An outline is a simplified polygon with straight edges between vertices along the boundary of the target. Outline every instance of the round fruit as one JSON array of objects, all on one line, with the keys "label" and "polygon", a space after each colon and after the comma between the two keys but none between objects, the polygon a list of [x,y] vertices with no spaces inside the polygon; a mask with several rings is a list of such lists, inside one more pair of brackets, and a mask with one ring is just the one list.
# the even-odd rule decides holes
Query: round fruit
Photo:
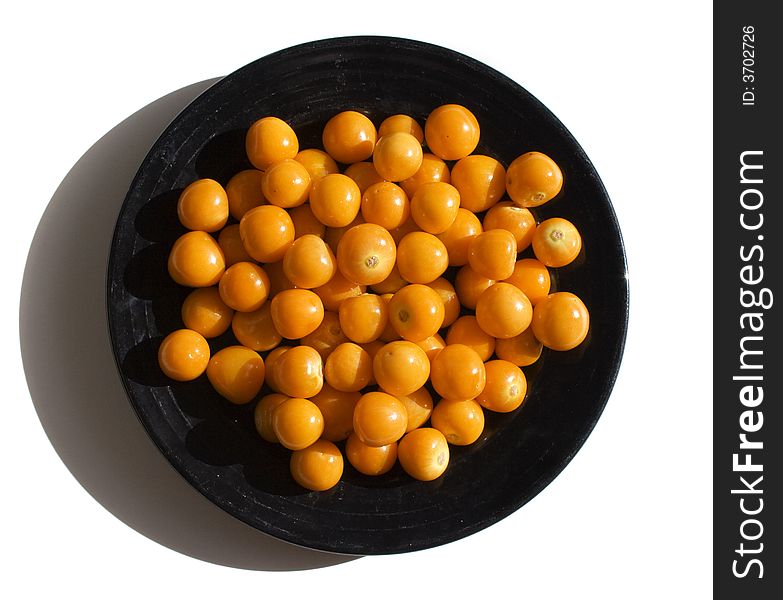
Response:
[{"label": "round fruit", "polygon": [[425,183],[436,182],[450,183],[450,173],[448,167],[444,161],[433,154],[428,153],[424,153],[422,159],[422,163],[418,171],[411,177],[399,183],[410,199],[411,199],[419,187]]},{"label": "round fruit", "polygon": [[373,370],[376,382],[384,391],[395,396],[402,396],[410,394],[423,386],[429,377],[430,373],[430,364],[425,352],[413,342],[405,341],[392,341],[377,352],[373,360]]},{"label": "round fruit", "polygon": [[535,336],[545,346],[553,350],[566,351],[574,348],[583,342],[587,335],[589,328],[589,312],[580,298],[570,292],[556,292],[539,301],[533,311],[532,329]]},{"label": "round fruit", "polygon": [[341,328],[337,313],[329,311],[325,311],[323,320],[319,326],[311,333],[301,338],[300,344],[314,348],[320,355],[324,362],[327,358],[336,347],[343,343],[349,341]]},{"label": "round fruit", "polygon": [[345,175],[337,173],[327,175],[312,184],[310,195],[310,203],[313,213],[319,221],[328,227],[343,227],[348,225],[356,218],[361,206],[361,193],[356,183]]},{"label": "round fruit", "polygon": [[401,226],[410,217],[410,203],[407,195],[401,187],[388,181],[384,181],[369,186],[362,196],[361,211],[366,222],[376,224],[390,230]]},{"label": "round fruit", "polygon": [[366,475],[376,476],[389,472],[396,462],[397,456],[397,443],[395,442],[381,447],[370,446],[362,442],[357,434],[351,434],[346,443],[346,455],[351,465],[358,471]]},{"label": "round fruit", "polygon": [[188,229],[209,232],[214,232],[219,230],[226,224],[229,214],[228,198],[226,192],[218,182],[211,179],[198,179],[184,189],[179,198],[177,208],[179,219],[183,226]]},{"label": "round fruit", "polygon": [[471,444],[478,439],[483,431],[485,422],[483,411],[480,405],[474,400],[454,400],[442,399],[434,408],[431,419],[433,427],[441,432],[449,443],[462,446]]},{"label": "round fruit", "polygon": [[219,282],[219,293],[224,303],[235,311],[247,312],[257,311],[266,301],[271,289],[270,280],[264,269],[255,263],[247,262],[239,262],[228,268]]},{"label": "round fruit", "polygon": [[345,171],[344,174],[354,180],[363,195],[371,185],[385,181],[377,172],[372,162],[358,162],[350,165]]},{"label": "round fruit", "polygon": [[200,231],[191,231],[178,238],[174,244],[168,258],[168,271],[173,280],[180,285],[192,287],[208,287],[217,284],[225,270],[225,259],[219,245],[208,233]]},{"label": "round fruit", "polygon": [[478,299],[483,292],[490,287],[495,284],[495,280],[480,275],[468,265],[464,265],[457,273],[454,284],[458,296],[462,305],[466,308],[475,310]]},{"label": "round fruit", "polygon": [[441,234],[448,230],[453,224],[457,216],[461,201],[460,194],[455,187],[447,183],[438,182],[424,184],[419,187],[411,200],[411,216],[419,227],[424,231],[433,234]]},{"label": "round fruit", "polygon": [[476,351],[465,345],[459,344],[448,345],[438,353],[431,365],[431,380],[436,392],[444,398],[451,400],[463,400],[476,398],[483,391],[486,381],[486,375],[483,361]]},{"label": "round fruit", "polygon": [[252,258],[260,262],[276,262],[282,260],[286,252],[296,238],[293,223],[287,212],[282,208],[272,205],[263,205],[246,212],[240,222],[240,233],[245,249]]},{"label": "round fruit", "polygon": [[485,215],[483,225],[484,230],[503,229],[510,231],[515,237],[518,252],[525,250],[531,243],[536,227],[535,218],[529,210],[508,201],[502,201],[493,206]]},{"label": "round fruit", "polygon": [[532,327],[529,327],[519,335],[511,338],[501,339],[497,340],[495,351],[498,358],[512,363],[518,366],[528,366],[536,362],[542,353],[543,346],[540,341],[535,338]]},{"label": "round fruit", "polygon": [[391,394],[380,392],[370,392],[363,395],[357,403],[354,411],[353,422],[354,430],[359,438],[364,444],[375,447],[384,446],[396,442],[404,435],[407,427],[407,414],[404,405]]},{"label": "round fruit", "polygon": [[372,360],[367,352],[360,346],[350,341],[339,345],[329,354],[324,366],[324,377],[327,383],[337,390],[345,392],[357,392],[368,385],[373,377],[373,371]]},{"label": "round fruit", "polygon": [[227,268],[239,262],[243,262],[252,261],[252,259],[245,249],[241,239],[239,224],[234,224],[224,227],[220,232],[218,238],[218,243],[223,253],[225,264]]},{"label": "round fruit", "polygon": [[412,284],[402,288],[391,297],[388,307],[389,321],[396,332],[403,338],[409,341],[418,342],[436,334],[443,324],[445,313],[444,303],[439,293],[429,286],[418,284]]},{"label": "round fruit", "polygon": [[379,225],[368,223],[364,223],[351,228],[341,237],[337,250],[337,263],[339,269],[346,279],[362,285],[373,285],[381,282],[389,276],[395,263],[397,255],[395,244],[388,231]]},{"label": "round fruit", "polygon": [[480,234],[471,241],[468,254],[469,264],[475,272],[484,277],[496,280],[502,280],[511,276],[515,265],[517,252],[515,236],[510,232],[503,229],[493,229]]},{"label": "round fruit", "polygon": [[274,381],[279,391],[291,397],[308,398],[316,395],[323,387],[323,365],[321,357],[313,348],[306,346],[295,346],[285,351],[276,359]]},{"label": "round fruit", "polygon": [[397,250],[397,265],[401,276],[408,282],[422,284],[430,283],[442,275],[448,266],[448,254],[443,242],[433,235],[422,231],[415,231],[405,235],[399,243]]},{"label": "round fruit", "polygon": [[425,137],[427,145],[434,154],[444,160],[458,160],[467,156],[473,152],[478,144],[480,135],[479,123],[473,113],[463,106],[454,104],[447,104],[439,107],[432,111],[425,122]]},{"label": "round fruit", "polygon": [[313,290],[321,299],[326,310],[334,312],[338,311],[341,304],[345,299],[359,295],[365,292],[365,286],[353,282],[346,279],[338,269],[330,281],[323,285]]},{"label": "round fruit", "polygon": [[261,181],[263,177],[263,172],[256,169],[248,169],[239,172],[230,179],[225,189],[228,201],[230,215],[239,222],[248,210],[267,203],[263,195],[261,188]]},{"label": "round fruit", "polygon": [[280,357],[292,347],[290,346],[278,346],[268,353],[265,360],[266,373],[265,376],[265,382],[273,391],[278,392],[280,391],[277,383],[277,377],[278,365]]},{"label": "round fruit", "polygon": [[476,399],[481,406],[492,411],[504,413],[513,411],[521,405],[525,397],[527,389],[527,382],[524,374],[519,367],[505,360],[494,360],[486,363],[486,385],[483,392]]},{"label": "round fruit", "polygon": [[411,431],[423,425],[430,417],[433,407],[433,402],[432,397],[426,387],[423,387],[407,395],[397,396],[397,398],[405,407],[408,418],[408,422],[406,432]]},{"label": "round fruit", "polygon": [[532,306],[529,300],[522,291],[510,284],[501,282],[495,284],[483,292],[477,301],[476,310],[476,318],[479,325],[486,333],[496,338],[509,338],[519,335],[530,325],[532,317]]},{"label": "round fruit", "polygon": [[496,341],[494,337],[486,333],[479,325],[475,316],[471,315],[466,315],[461,317],[451,325],[446,336],[446,344],[450,345],[455,344],[460,344],[465,345],[473,349],[480,356],[482,361],[487,361],[492,355],[496,347]]},{"label": "round fruit", "polygon": [[461,305],[455,289],[447,279],[441,277],[431,282],[427,285],[436,291],[440,297],[444,305],[444,319],[441,327],[448,327],[458,319],[461,309]]},{"label": "round fruit", "polygon": [[308,289],[319,287],[328,283],[336,272],[335,258],[331,250],[321,238],[315,235],[305,235],[295,240],[286,253],[283,259],[283,269],[286,276],[296,287]]},{"label": "round fruit", "polygon": [[326,440],[318,440],[310,446],[292,453],[290,464],[290,470],[295,481],[304,488],[314,491],[324,491],[336,486],[343,474],[344,464],[342,455],[337,447],[332,443]]},{"label": "round fruit", "polygon": [[269,116],[254,122],[249,129],[246,136],[246,151],[249,159],[255,168],[263,171],[276,162],[286,159],[293,159],[298,152],[299,146],[297,137],[292,128],[284,121],[276,117]]},{"label": "round fruit", "polygon": [[311,180],[308,170],[299,162],[292,159],[286,159],[269,165],[262,179],[262,192],[269,203],[284,208],[292,208],[303,204],[308,199],[311,186]]},{"label": "round fruit", "polygon": [[274,410],[272,416],[273,430],[279,441],[283,446],[291,450],[301,450],[311,445],[319,439],[324,429],[323,417],[319,409],[312,401],[297,397],[292,397],[279,404]]},{"label": "round fruit", "polygon": [[398,459],[403,469],[412,477],[421,481],[432,481],[444,473],[449,464],[449,449],[445,436],[435,428],[419,428],[407,433],[398,444]]},{"label": "round fruit", "polygon": [[275,328],[271,315],[271,302],[265,302],[259,310],[251,312],[235,312],[231,324],[234,335],[242,345],[259,352],[271,350],[281,343],[282,337]]},{"label": "round fruit", "polygon": [[341,304],[339,310],[340,325],[344,334],[352,341],[361,344],[371,342],[378,339],[388,323],[388,309],[387,304],[380,296],[373,294],[364,294],[344,300]]},{"label": "round fruit", "polygon": [[506,188],[509,195],[514,202],[523,207],[537,207],[552,199],[560,192],[563,182],[563,176],[559,166],[550,158],[541,152],[529,152],[518,157],[509,165],[506,175]]},{"label": "round fruit", "polygon": [[181,316],[185,327],[194,331],[206,338],[214,338],[224,333],[231,324],[234,311],[223,302],[216,287],[194,289],[187,297],[183,303],[181,310]]},{"label": "round fruit", "polygon": [[265,440],[271,443],[280,443],[274,431],[272,418],[275,408],[290,398],[282,394],[274,393],[265,396],[257,403],[254,412],[254,421],[256,429],[261,437]]},{"label": "round fruit", "polygon": [[158,360],[160,368],[166,376],[177,381],[190,381],[199,377],[206,369],[210,359],[210,348],[205,338],[200,334],[189,329],[180,329],[165,337],[158,351]]},{"label": "round fruit", "polygon": [[298,289],[283,290],[271,299],[271,313],[274,326],[283,337],[290,339],[300,339],[315,331],[324,318],[324,308],[320,299],[312,290]]},{"label": "round fruit", "polygon": [[471,212],[463,208],[459,208],[454,221],[448,229],[437,236],[443,243],[446,248],[449,259],[449,265],[454,266],[462,266],[468,263],[469,250],[472,240],[483,231],[482,225],[479,219]]},{"label": "round fruit", "polygon": [[324,422],[324,429],[322,437],[332,442],[340,441],[349,437],[353,432],[353,415],[356,404],[361,396],[360,392],[342,392],[337,390],[325,383],[322,390],[310,399],[320,409]]},{"label": "round fruit", "polygon": [[534,306],[542,299],[550,293],[551,278],[547,267],[542,263],[535,259],[522,259],[516,262],[513,273],[505,282],[513,285],[522,290]]},{"label": "round fruit", "polygon": [[373,151],[373,163],[378,174],[386,180],[398,182],[412,177],[421,166],[423,154],[421,144],[412,134],[401,132],[394,132],[379,138]]},{"label": "round fruit", "polygon": [[400,132],[410,134],[417,140],[419,144],[423,144],[424,138],[423,129],[415,119],[407,115],[401,114],[397,114],[386,118],[381,124],[378,130],[378,137],[382,137],[392,133]]},{"label": "round fruit", "polygon": [[334,159],[325,152],[317,149],[306,149],[301,151],[293,158],[298,162],[304,166],[310,176],[310,180],[314,181],[323,177],[328,174],[339,173],[339,169]]},{"label": "round fruit", "polygon": [[472,155],[461,159],[453,166],[451,174],[451,182],[459,192],[462,206],[475,213],[486,211],[495,205],[505,193],[505,170],[499,161],[488,156],[480,155]]},{"label": "round fruit", "polygon": [[332,158],[341,163],[348,164],[364,161],[372,155],[377,137],[377,133],[375,127],[368,117],[358,112],[349,110],[341,112],[330,119],[325,126],[322,135],[322,140],[325,150]]},{"label": "round fruit", "polygon": [[214,389],[222,396],[235,404],[246,404],[253,400],[259,392],[264,382],[265,366],[263,359],[254,351],[242,346],[230,346],[221,350],[212,356],[206,370],[207,376]]},{"label": "round fruit", "polygon": [[318,220],[313,213],[309,203],[306,203],[293,208],[288,211],[290,217],[294,225],[295,237],[297,239],[305,235],[314,235],[320,238],[324,237],[326,229],[325,225]]},{"label": "round fruit", "polygon": [[568,220],[556,217],[545,220],[535,230],[532,241],[533,250],[536,258],[548,267],[562,267],[574,261],[579,254],[582,246],[581,236],[575,226]]}]

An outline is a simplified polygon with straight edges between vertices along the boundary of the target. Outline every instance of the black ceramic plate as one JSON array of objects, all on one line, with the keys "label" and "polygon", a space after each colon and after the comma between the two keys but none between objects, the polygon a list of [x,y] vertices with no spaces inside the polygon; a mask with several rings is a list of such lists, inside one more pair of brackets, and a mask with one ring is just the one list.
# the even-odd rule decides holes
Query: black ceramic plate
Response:
[{"label": "black ceramic plate", "polygon": [[[202,494],[226,511],[261,531],[303,546],[348,554],[381,554],[416,550],[451,542],[493,524],[525,504],[557,476],[582,445],[603,410],[618,372],[627,326],[628,293],[624,252],[618,224],[605,190],[588,157],[562,124],[538,101],[512,80],[471,58],[440,47],[396,38],[354,37],[307,43],[263,58],[222,79],[185,109],[160,137],[141,166],[120,212],[111,250],[108,278],[108,311],[112,345],[129,398],[152,439],[175,468]],[[508,415],[487,414],[486,430],[478,442],[466,448],[452,447],[452,461],[445,475],[431,483],[413,481],[397,467],[380,479],[360,475],[347,464],[342,482],[328,492],[310,494],[293,483],[288,470],[289,451],[263,441],[254,430],[251,406],[233,407],[211,390],[206,378],[174,385],[161,374],[155,361],[161,337],[180,327],[179,307],[188,290],[177,286],[167,276],[166,259],[173,241],[183,232],[175,214],[179,192],[195,178],[210,177],[224,183],[236,172],[250,166],[244,154],[244,132],[253,121],[271,113],[289,122],[299,135],[300,147],[320,147],[320,132],[327,119],[341,110],[354,109],[367,113],[377,123],[390,114],[407,113],[423,122],[430,110],[443,103],[461,103],[473,111],[482,126],[478,152],[493,155],[506,165],[525,151],[542,150],[562,166],[566,181],[561,196],[534,212],[540,220],[557,214],[573,221],[582,232],[585,250],[575,263],[555,272],[555,287],[577,293],[591,310],[590,336],[577,350],[545,353],[534,369],[526,369],[531,385],[522,408]],[[213,350],[235,343],[230,332],[213,342]]]}]

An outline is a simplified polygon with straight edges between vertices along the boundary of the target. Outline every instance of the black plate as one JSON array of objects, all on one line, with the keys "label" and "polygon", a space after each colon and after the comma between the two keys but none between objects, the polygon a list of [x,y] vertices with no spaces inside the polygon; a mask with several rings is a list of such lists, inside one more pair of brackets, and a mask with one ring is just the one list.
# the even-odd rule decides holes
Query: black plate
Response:
[{"label": "black plate", "polygon": [[[397,38],[349,37],[304,44],[267,56],[222,79],[185,109],[164,132],[142,164],[120,212],[111,249],[108,278],[108,313],[113,349],[129,398],[152,439],[171,463],[195,488],[224,510],[261,531],[306,547],[351,554],[383,554],[423,549],[456,540],[491,525],[525,504],[557,476],[582,445],[604,409],[619,367],[627,327],[628,291],[625,256],[618,224],[605,189],[585,153],[561,123],[522,87],[486,65],[444,48]],[[526,370],[532,384],[523,407],[508,415],[488,414],[486,431],[478,442],[467,448],[452,448],[452,461],[445,475],[431,483],[414,482],[398,468],[380,478],[363,477],[347,465],[342,483],[326,493],[308,493],[294,484],[288,472],[288,451],[263,441],[253,430],[252,405],[236,408],[220,398],[204,379],[172,386],[156,367],[156,350],[163,336],[182,326],[178,310],[187,291],[167,277],[166,259],[172,243],[183,231],[176,218],[176,202],[181,189],[198,177],[211,177],[225,184],[236,171],[250,167],[244,153],[244,132],[255,119],[271,114],[285,119],[296,129],[302,147],[320,147],[320,131],[327,119],[342,109],[366,111],[377,124],[388,114],[407,113],[422,121],[433,108],[444,103],[461,103],[473,111],[482,126],[478,152],[493,155],[506,165],[523,151],[540,150],[554,158],[565,172],[565,185],[560,197],[535,211],[539,219],[556,215],[571,219],[582,232],[585,249],[577,262],[556,272],[556,288],[578,293],[591,311],[591,331],[586,342],[571,352],[546,352],[536,368]],[[213,350],[235,342],[230,332],[213,342]]]}]

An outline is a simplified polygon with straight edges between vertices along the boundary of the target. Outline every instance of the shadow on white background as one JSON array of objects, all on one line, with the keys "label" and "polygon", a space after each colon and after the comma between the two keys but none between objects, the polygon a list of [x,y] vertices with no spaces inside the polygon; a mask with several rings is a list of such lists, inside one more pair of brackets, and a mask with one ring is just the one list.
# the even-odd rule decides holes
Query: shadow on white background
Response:
[{"label": "shadow on white background", "polygon": [[132,179],[146,153],[169,122],[196,97],[218,80],[214,79],[191,85],[158,99],[120,123],[90,148],[65,177],[51,200],[39,224],[29,252],[21,294],[20,329],[23,362],[28,385],[38,416],[57,453],[81,485],[105,508],[129,526],[149,538],[180,553],[217,564],[246,569],[277,571],[319,568],[338,564],[355,558],[301,548],[265,535],[228,515],[194,490],[170,465],[151,442],[132,409],[119,378],[109,341],[105,299],[108,255],[116,218]]}]

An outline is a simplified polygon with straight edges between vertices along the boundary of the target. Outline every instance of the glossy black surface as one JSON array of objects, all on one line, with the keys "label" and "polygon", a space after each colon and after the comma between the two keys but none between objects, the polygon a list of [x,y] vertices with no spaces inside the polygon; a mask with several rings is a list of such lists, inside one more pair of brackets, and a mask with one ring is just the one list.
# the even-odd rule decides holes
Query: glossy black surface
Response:
[{"label": "glossy black surface", "polygon": [[[534,497],[563,469],[588,436],[609,397],[620,363],[627,325],[628,295],[625,258],[620,232],[610,201],[590,161],[563,125],[541,104],[517,84],[483,64],[443,48],[396,38],[361,37],[326,40],[287,49],[252,63],[215,84],[173,121],[141,165],[118,219],[110,256],[107,304],[113,348],[130,400],[149,434],[174,467],[201,493],[232,515],[269,534],[307,547],[352,554],[394,553],[427,548],[459,539],[502,519]],[[535,368],[526,369],[531,386],[523,407],[508,415],[488,414],[483,438],[469,448],[452,447],[452,461],[445,475],[431,483],[415,482],[397,467],[379,479],[360,475],[347,464],[342,483],[326,493],[309,493],[294,484],[288,472],[288,451],[263,441],[254,431],[251,405],[236,408],[220,398],[203,377],[194,382],[171,385],[157,368],[156,351],[163,336],[181,326],[179,307],[188,290],[175,285],[166,273],[166,258],[173,242],[183,231],[175,216],[178,193],[195,178],[212,177],[225,184],[232,174],[250,166],[244,154],[244,132],[253,121],[270,113],[288,121],[298,133],[301,148],[320,147],[320,131],[327,119],[342,109],[365,111],[377,124],[387,115],[405,112],[421,120],[440,103],[462,103],[473,111],[482,127],[478,152],[493,155],[506,165],[523,151],[540,150],[555,159],[566,173],[562,195],[534,212],[539,220],[556,215],[571,219],[582,232],[585,250],[575,263],[555,272],[555,287],[577,293],[591,310],[591,331],[585,343],[570,353],[546,352]],[[213,351],[235,342],[230,332],[211,342]]]}]

